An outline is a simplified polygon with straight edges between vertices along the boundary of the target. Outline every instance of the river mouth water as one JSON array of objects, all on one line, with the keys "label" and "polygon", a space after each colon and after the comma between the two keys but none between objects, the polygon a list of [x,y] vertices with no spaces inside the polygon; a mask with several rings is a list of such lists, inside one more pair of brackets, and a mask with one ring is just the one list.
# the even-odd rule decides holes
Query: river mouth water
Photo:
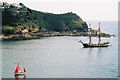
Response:
[{"label": "river mouth water", "polygon": [[[5,78],[14,78],[14,71],[17,64],[19,62],[21,67],[26,67],[27,71],[27,78],[117,78],[118,76],[118,38],[117,36],[113,38],[102,38],[102,41],[109,41],[112,46],[111,46],[104,48],[83,48],[82,44],[77,41],[81,40],[85,42],[88,42],[88,37],[81,37],[77,36],[77,37],[64,36],[60,36],[58,37],[45,37],[38,39],[29,40],[13,41],[3,41],[2,44],[2,77]],[[94,37],[93,36],[92,41],[94,43],[98,41],[98,38]]]}]

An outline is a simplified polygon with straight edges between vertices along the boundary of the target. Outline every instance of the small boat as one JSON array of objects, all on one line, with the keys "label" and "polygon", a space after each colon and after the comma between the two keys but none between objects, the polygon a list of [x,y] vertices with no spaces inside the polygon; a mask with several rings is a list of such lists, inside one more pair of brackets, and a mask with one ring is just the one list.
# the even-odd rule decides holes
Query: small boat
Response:
[{"label": "small boat", "polygon": [[23,72],[21,71],[19,63],[18,64],[15,70],[14,74],[15,78],[26,78],[26,70],[24,66],[23,70],[25,70]]},{"label": "small boat", "polygon": [[[101,47],[108,47],[109,46],[109,42],[101,42],[101,38],[100,33],[101,33],[100,28],[100,22],[99,24],[98,35],[99,41],[98,39],[98,43],[93,43],[95,44],[91,43],[91,28],[89,28],[89,43],[85,43],[80,40],[79,42],[81,42],[84,48],[88,48]],[[89,25],[90,27],[90,24]]]}]

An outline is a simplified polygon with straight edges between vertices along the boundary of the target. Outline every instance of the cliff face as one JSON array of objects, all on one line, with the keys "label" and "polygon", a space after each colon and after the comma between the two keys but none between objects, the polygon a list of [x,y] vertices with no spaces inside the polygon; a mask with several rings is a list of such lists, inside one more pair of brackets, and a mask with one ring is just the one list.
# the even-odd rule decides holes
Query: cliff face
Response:
[{"label": "cliff face", "polygon": [[88,30],[88,26],[87,26],[86,22],[85,22],[77,15],[71,12],[63,14],[58,14],[46,13],[38,11],[32,10],[27,7],[23,4],[22,3],[16,4],[1,3],[0,6],[3,10],[2,15],[2,20],[3,26],[11,26],[15,27],[20,26],[31,26],[33,27],[38,26],[41,30],[41,28],[46,29],[52,31],[67,31],[67,30],[71,31],[75,30],[80,31],[86,31]]}]

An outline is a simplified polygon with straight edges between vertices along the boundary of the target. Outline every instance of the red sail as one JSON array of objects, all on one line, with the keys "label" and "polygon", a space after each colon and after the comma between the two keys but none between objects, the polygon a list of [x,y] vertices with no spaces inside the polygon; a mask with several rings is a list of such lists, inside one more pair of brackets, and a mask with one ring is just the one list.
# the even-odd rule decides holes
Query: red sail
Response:
[{"label": "red sail", "polygon": [[25,66],[24,68],[24,72],[26,72]]},{"label": "red sail", "polygon": [[19,62],[14,73],[20,73],[21,72],[20,69]]}]

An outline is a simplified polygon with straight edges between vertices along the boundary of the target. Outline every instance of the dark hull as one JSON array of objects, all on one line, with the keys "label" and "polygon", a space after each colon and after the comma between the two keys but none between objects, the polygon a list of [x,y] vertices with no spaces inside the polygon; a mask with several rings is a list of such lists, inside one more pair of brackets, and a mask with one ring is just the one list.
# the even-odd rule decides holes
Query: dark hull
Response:
[{"label": "dark hull", "polygon": [[22,76],[26,74],[24,74],[15,74],[15,76]]},{"label": "dark hull", "polygon": [[91,44],[83,43],[84,48],[88,48],[101,47],[108,47],[110,45],[104,44],[98,44],[100,45],[96,44]]},{"label": "dark hull", "polygon": [[24,73],[15,73],[14,77],[17,78],[26,78],[26,74]]}]

